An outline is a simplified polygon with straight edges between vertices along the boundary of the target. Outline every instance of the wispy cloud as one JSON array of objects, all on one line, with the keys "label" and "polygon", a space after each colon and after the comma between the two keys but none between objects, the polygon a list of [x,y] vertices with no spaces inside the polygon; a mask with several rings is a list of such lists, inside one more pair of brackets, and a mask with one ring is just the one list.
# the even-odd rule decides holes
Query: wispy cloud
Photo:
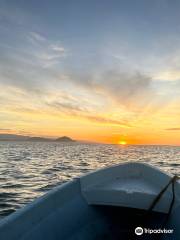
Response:
[{"label": "wispy cloud", "polygon": [[11,129],[9,128],[0,128],[0,131],[11,131]]},{"label": "wispy cloud", "polygon": [[36,32],[29,32],[28,37],[28,39],[35,41],[42,42],[44,42],[48,40],[43,36],[40,34]]},{"label": "wispy cloud", "polygon": [[59,45],[55,44],[54,44],[50,46],[52,50],[53,50],[60,53],[64,53],[65,52],[65,48]]},{"label": "wispy cloud", "polygon": [[168,128],[164,130],[173,131],[180,131],[180,127],[175,127],[173,128]]},{"label": "wispy cloud", "polygon": [[119,117],[119,119],[115,119],[108,117],[103,116],[102,114],[98,114],[98,113],[95,108],[93,110],[91,107],[91,103],[86,103],[86,105],[80,104],[84,101],[83,100],[75,98],[69,95],[67,95],[67,97],[60,99],[60,97],[58,102],[57,100],[49,103],[45,103],[47,107],[49,107],[51,112],[51,110],[55,110],[57,114],[65,113],[66,114],[73,117],[78,118],[84,119],[89,121],[92,122],[110,125],[117,125],[123,127],[132,127],[130,123],[129,124],[127,120],[123,120],[122,117]]},{"label": "wispy cloud", "polygon": [[28,32],[27,36],[27,40],[32,44],[33,44],[32,49],[32,53],[36,59],[37,60],[38,60],[41,66],[45,68],[50,67],[54,65],[58,64],[61,59],[67,56],[67,52],[68,52],[61,43],[58,42],[58,43],[54,41],[47,38],[41,34],[36,32]]},{"label": "wispy cloud", "polygon": [[85,116],[85,118],[89,120],[94,122],[98,122],[102,124],[117,125],[117,126],[129,128],[133,126],[127,122],[122,120],[123,121],[119,120],[116,120],[108,118],[97,116]]}]

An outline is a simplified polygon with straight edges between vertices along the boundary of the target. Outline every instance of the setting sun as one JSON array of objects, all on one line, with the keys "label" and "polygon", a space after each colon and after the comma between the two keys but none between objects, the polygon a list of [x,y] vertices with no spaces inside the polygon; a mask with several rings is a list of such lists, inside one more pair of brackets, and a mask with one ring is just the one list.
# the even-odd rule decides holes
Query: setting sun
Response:
[{"label": "setting sun", "polygon": [[126,145],[128,143],[126,141],[122,140],[117,143],[121,145]]}]

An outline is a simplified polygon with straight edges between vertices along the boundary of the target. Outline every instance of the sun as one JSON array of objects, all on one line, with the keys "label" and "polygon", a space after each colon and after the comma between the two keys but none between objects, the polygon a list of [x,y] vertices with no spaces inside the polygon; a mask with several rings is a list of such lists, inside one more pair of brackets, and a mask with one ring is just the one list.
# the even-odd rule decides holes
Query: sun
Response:
[{"label": "sun", "polygon": [[124,140],[122,140],[117,143],[121,145],[126,145],[128,143]]}]

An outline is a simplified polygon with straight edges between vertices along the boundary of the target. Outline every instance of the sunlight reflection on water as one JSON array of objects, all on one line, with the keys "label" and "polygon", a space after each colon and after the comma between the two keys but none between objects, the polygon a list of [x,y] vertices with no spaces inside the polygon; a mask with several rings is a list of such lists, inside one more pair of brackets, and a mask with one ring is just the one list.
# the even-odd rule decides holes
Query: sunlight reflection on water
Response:
[{"label": "sunlight reflection on water", "polygon": [[174,174],[180,174],[180,147],[166,146],[129,146],[90,144],[92,145],[75,143],[71,144],[41,142],[0,142],[0,218],[7,215],[51,189],[55,186],[87,172],[106,166],[119,163],[126,161],[138,161],[150,163]]}]

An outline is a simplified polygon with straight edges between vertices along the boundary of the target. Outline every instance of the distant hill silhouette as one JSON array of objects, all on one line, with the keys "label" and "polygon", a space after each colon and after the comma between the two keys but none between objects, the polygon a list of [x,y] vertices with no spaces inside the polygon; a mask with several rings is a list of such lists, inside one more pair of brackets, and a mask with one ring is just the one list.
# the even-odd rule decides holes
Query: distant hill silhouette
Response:
[{"label": "distant hill silhouette", "polygon": [[52,141],[52,140],[48,138],[36,137],[29,137],[28,141]]},{"label": "distant hill silhouette", "polygon": [[60,142],[74,142],[74,140],[66,136],[62,136],[64,137],[60,137],[55,140],[55,141]]},{"label": "distant hill silhouette", "polygon": [[66,136],[60,137],[56,139],[45,138],[41,137],[33,137],[20,135],[12,134],[0,134],[0,141],[25,141],[40,142],[49,141],[64,142],[68,143],[69,142],[75,142],[75,140],[71,139],[72,138]]},{"label": "distant hill silhouette", "polygon": [[18,135],[14,134],[0,134],[0,140],[3,141],[25,141],[29,139],[29,136]]}]

